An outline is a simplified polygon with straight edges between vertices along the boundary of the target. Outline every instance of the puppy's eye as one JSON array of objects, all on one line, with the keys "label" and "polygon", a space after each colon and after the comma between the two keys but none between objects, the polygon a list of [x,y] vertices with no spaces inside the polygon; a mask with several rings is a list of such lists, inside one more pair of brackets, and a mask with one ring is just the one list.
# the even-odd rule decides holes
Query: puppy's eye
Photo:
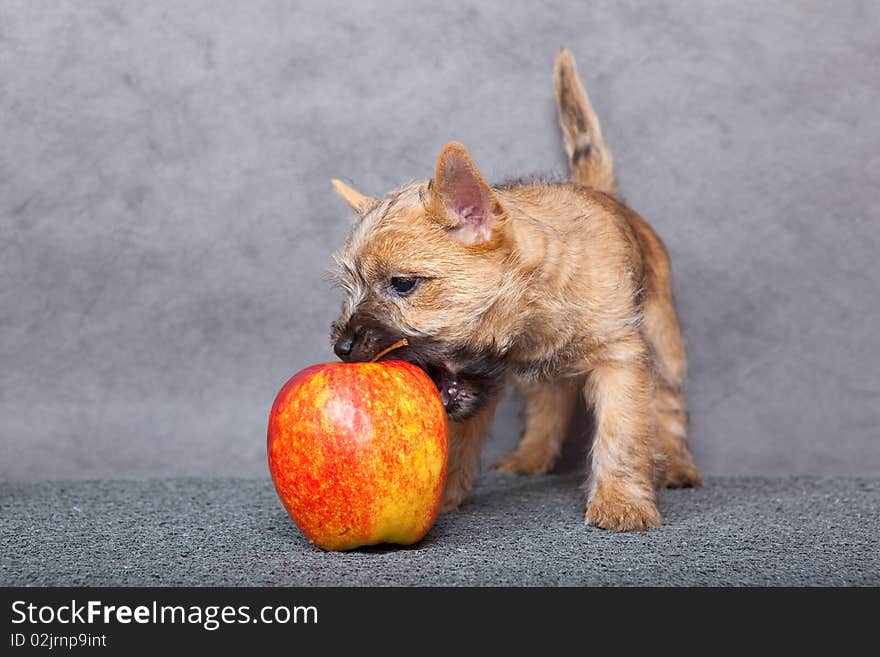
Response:
[{"label": "puppy's eye", "polygon": [[392,277],[390,280],[390,287],[396,294],[402,297],[409,296],[416,288],[420,280],[418,277]]}]

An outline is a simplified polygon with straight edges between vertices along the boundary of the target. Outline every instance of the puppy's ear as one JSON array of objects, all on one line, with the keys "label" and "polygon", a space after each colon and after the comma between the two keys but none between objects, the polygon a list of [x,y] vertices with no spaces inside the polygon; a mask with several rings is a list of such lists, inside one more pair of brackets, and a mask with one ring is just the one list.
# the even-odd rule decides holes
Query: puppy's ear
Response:
[{"label": "puppy's ear", "polygon": [[378,200],[364,195],[337,179],[332,179],[331,183],[336,191],[349,205],[357,214],[363,216],[380,202]]},{"label": "puppy's ear", "polygon": [[458,142],[451,142],[442,149],[437,161],[435,178],[433,183],[434,211],[448,229],[451,238],[468,245],[491,245],[497,236],[498,230],[504,222],[505,215],[494,193],[477,168],[465,147]]}]

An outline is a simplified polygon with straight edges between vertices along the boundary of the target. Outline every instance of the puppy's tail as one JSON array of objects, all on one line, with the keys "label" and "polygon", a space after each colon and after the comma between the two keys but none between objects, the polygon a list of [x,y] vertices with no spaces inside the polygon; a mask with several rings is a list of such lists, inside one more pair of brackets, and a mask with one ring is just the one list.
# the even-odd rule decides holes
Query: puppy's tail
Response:
[{"label": "puppy's tail", "polygon": [[572,180],[616,197],[616,185],[613,168],[612,156],[603,139],[599,123],[585,90],[579,78],[574,58],[568,49],[562,48],[556,58],[554,68],[554,83],[559,119],[570,164]]}]

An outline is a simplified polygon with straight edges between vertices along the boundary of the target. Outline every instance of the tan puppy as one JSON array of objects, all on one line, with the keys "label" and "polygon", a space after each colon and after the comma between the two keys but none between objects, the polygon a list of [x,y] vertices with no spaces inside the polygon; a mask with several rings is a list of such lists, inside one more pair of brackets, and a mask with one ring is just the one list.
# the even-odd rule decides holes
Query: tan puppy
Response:
[{"label": "tan puppy", "polygon": [[339,285],[348,293],[332,334],[336,353],[344,360],[365,360],[405,336],[411,345],[386,356],[417,362],[435,380],[451,421],[450,461],[443,509],[454,509],[468,494],[478,470],[480,448],[504,384],[510,380],[523,388],[527,401],[526,429],[516,450],[495,466],[506,473],[540,474],[554,467],[578,395],[583,393],[595,412],[597,430],[590,456],[586,522],[622,532],[658,526],[657,486],[698,486],[701,480],[686,445],[687,417],[683,395],[686,361],[672,296],[669,261],[662,243],[643,219],[616,200],[612,159],[570,53],[564,49],[557,57],[554,75],[559,115],[572,172],[571,182],[512,184],[492,187],[486,182],[462,144],[450,143],[439,153],[434,180],[412,184],[380,198],[367,197],[336,180],[333,185],[358,214],[350,235],[337,255]]}]

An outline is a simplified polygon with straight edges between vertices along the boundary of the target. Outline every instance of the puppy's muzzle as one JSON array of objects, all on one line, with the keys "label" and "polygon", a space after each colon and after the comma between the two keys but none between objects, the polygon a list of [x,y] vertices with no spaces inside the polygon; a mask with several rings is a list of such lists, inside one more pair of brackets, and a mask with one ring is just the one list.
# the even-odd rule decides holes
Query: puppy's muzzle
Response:
[{"label": "puppy's muzzle", "polygon": [[352,324],[340,335],[334,345],[334,351],[339,358],[346,362],[357,362],[371,360],[378,352],[382,346],[383,337],[374,329],[361,325]]}]

